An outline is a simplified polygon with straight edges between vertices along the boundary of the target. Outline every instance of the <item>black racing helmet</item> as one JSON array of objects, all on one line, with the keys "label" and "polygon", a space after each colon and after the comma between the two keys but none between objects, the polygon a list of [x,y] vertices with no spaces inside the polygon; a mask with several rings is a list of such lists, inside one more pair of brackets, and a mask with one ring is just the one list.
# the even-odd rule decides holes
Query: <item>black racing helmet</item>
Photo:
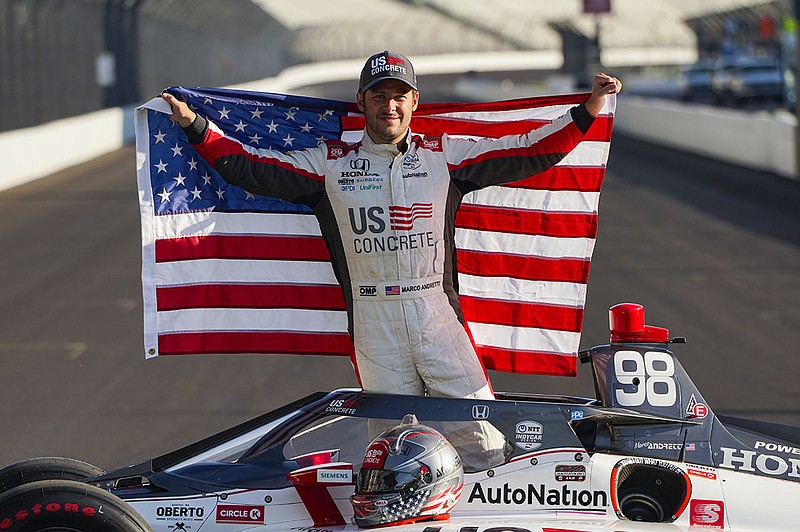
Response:
[{"label": "black racing helmet", "polygon": [[355,523],[362,527],[369,527],[412,522],[424,519],[447,519],[463,490],[464,479],[462,462],[455,448],[438,431],[419,423],[413,414],[407,414],[399,425],[382,433],[372,441],[368,448],[356,481],[356,493],[351,497]]}]

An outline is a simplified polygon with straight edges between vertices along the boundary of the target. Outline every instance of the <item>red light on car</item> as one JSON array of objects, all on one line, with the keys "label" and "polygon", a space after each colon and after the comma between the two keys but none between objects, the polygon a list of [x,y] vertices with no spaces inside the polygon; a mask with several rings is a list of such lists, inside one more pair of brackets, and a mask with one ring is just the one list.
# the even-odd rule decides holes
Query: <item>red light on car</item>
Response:
[{"label": "red light on car", "polygon": [[669,329],[645,325],[644,310],[642,305],[634,303],[622,303],[611,307],[609,311],[609,323],[611,335],[611,343],[665,343],[669,341]]}]

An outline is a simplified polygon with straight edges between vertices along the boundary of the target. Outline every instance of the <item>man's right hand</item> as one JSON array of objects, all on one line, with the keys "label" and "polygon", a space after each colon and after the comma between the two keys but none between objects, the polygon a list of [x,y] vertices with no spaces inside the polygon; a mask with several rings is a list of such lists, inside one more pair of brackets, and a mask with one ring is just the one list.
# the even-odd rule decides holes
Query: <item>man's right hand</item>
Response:
[{"label": "man's right hand", "polygon": [[169,93],[163,92],[161,96],[172,108],[173,112],[170,116],[170,118],[182,127],[187,127],[192,124],[197,116],[195,112],[190,109],[186,103]]}]

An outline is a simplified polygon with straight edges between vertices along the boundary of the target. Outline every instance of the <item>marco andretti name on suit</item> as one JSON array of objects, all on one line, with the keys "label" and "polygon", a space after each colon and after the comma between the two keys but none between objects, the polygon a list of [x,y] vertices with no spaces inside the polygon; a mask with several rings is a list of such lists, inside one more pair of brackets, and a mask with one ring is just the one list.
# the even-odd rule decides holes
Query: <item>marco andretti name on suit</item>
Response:
[{"label": "marco andretti name on suit", "polygon": [[562,485],[559,489],[549,488],[544,484],[536,485],[528,484],[526,488],[512,488],[507,482],[501,487],[485,487],[478,481],[473,487],[468,499],[468,503],[479,502],[485,504],[527,505],[556,506],[562,507],[569,506],[591,507],[595,508],[608,506],[608,494],[600,489],[592,491],[571,489],[568,485]]}]

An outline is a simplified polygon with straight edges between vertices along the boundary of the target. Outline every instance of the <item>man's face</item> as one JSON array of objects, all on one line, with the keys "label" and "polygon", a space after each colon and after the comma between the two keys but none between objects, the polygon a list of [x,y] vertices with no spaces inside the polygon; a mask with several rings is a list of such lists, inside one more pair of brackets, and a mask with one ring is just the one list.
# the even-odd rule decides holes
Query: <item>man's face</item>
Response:
[{"label": "man's face", "polygon": [[417,107],[419,99],[419,93],[411,89],[406,83],[396,80],[383,80],[365,91],[356,94],[358,109],[365,114],[367,131],[370,137],[374,142],[384,144],[394,144],[400,142],[406,134],[413,112]]}]

